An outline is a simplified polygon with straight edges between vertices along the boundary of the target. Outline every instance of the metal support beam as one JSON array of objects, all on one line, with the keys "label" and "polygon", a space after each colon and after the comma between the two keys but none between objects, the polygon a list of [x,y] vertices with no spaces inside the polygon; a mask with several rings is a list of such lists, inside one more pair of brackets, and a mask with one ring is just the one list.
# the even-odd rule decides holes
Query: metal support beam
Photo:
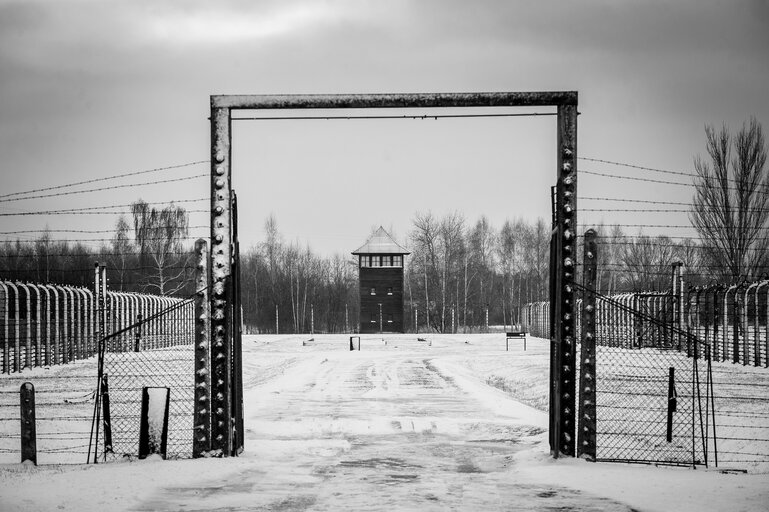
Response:
[{"label": "metal support beam", "polygon": [[211,449],[213,455],[228,456],[232,449],[232,432],[230,408],[230,383],[232,339],[231,324],[231,291],[232,267],[231,222],[232,218],[231,205],[231,125],[229,108],[215,108],[212,101],[211,118],[211,238],[210,267],[212,275],[210,301],[212,350],[211,357],[212,430]]},{"label": "metal support beam", "polygon": [[582,301],[581,324],[581,353],[579,399],[580,400],[577,451],[577,455],[594,462],[596,458],[596,361],[595,321],[597,266],[597,253],[596,232],[591,229],[585,233],[584,240],[583,275],[583,283],[584,293]]},{"label": "metal support beam", "polygon": [[211,450],[211,387],[210,372],[210,338],[208,280],[209,276],[208,267],[209,252],[206,240],[198,239],[195,245],[195,252],[197,259],[195,278],[196,295],[194,307],[195,351],[195,372],[193,454],[194,458],[206,456]]},{"label": "metal support beam", "polygon": [[576,104],[558,105],[557,137],[558,159],[558,176],[556,195],[556,257],[555,294],[554,307],[556,307],[554,341],[553,345],[557,353],[555,359],[557,363],[557,395],[554,402],[556,410],[550,412],[557,416],[556,438],[557,450],[553,455],[575,456],[575,395],[576,389],[575,342],[574,279],[576,267],[577,191],[577,111]]}]

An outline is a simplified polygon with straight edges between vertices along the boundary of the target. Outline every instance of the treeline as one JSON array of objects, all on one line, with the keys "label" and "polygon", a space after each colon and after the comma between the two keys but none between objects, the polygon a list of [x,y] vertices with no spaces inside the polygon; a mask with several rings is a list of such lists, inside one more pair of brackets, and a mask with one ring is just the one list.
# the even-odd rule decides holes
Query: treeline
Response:
[{"label": "treeline", "polygon": [[[520,323],[519,312],[522,304],[548,299],[550,225],[545,221],[507,220],[497,229],[485,216],[471,222],[458,212],[438,216],[425,212],[417,213],[405,238],[397,241],[410,250],[404,271],[404,326],[441,332],[484,329],[487,324],[501,326]],[[91,287],[94,261],[106,263],[110,289],[183,296],[192,295],[195,257],[188,236],[186,211],[173,205],[157,210],[140,201],[133,205],[131,219],[119,218],[112,239],[94,248],[80,242],[56,241],[47,232],[34,241],[16,241],[0,244],[0,275],[2,279],[53,283]],[[283,241],[274,216],[266,220],[266,238],[240,255],[243,315],[246,332],[340,332],[354,330],[359,323],[357,261],[348,253],[323,258],[308,248]],[[603,294],[670,289],[673,262],[683,262],[687,284],[705,284],[718,277],[729,283],[728,275],[720,275],[708,251],[691,240],[680,241],[662,236],[628,235],[618,226],[596,226],[599,236],[599,264],[598,289]],[[580,235],[577,247],[579,271],[582,249]]]},{"label": "treeline", "polygon": [[[188,242],[188,215],[184,208],[177,207],[172,203],[164,208],[154,208],[140,200],[131,205],[131,224],[123,215],[117,220],[114,235],[106,242],[54,240],[48,230],[34,241],[6,241],[0,245],[0,275],[2,279],[87,287],[92,287],[94,280],[94,266],[96,262],[106,265],[108,285],[111,290],[150,293],[164,295],[188,296],[194,293],[194,255],[192,246]],[[98,242],[98,246],[87,245]]]}]

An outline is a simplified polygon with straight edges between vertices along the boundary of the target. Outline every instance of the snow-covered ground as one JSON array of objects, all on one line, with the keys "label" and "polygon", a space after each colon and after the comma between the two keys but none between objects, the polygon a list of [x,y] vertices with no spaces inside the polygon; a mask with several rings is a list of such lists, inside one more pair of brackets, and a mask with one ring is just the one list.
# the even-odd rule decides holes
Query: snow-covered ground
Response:
[{"label": "snow-covered ground", "polygon": [[[360,351],[349,352],[347,336],[263,336],[247,336],[244,342],[246,452],[239,458],[165,461],[156,459],[96,465],[0,465],[0,510],[36,511],[41,510],[474,510],[768,510],[769,474],[725,474],[710,470],[595,463],[572,459],[553,460],[548,453],[546,423],[548,345],[545,340],[529,339],[525,353],[520,340],[511,341],[511,350],[506,353],[504,335],[425,336],[426,342],[411,336],[362,336]],[[78,362],[80,374],[92,363]],[[3,416],[17,412],[1,409]]]}]

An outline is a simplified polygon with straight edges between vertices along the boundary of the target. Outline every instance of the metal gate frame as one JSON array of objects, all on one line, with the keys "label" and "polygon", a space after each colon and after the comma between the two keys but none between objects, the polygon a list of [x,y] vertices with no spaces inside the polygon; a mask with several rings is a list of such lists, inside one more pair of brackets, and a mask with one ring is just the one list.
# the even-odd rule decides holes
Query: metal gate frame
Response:
[{"label": "metal gate frame", "polygon": [[242,407],[239,340],[236,331],[241,328],[236,322],[240,308],[235,263],[237,249],[235,240],[231,177],[232,115],[233,110],[320,109],[360,109],[553,106],[557,108],[557,163],[555,247],[554,266],[551,270],[554,327],[551,340],[553,356],[551,365],[550,448],[554,457],[575,455],[575,345],[574,276],[576,264],[577,186],[577,116],[578,93],[574,91],[556,92],[517,92],[305,95],[211,95],[211,217],[209,273],[209,289],[210,325],[203,326],[197,343],[202,352],[196,358],[209,356],[211,367],[209,383],[201,375],[196,384],[205,387],[210,384],[210,393],[196,401],[197,454],[234,455],[243,449],[242,433],[238,435],[238,418],[242,418]]}]

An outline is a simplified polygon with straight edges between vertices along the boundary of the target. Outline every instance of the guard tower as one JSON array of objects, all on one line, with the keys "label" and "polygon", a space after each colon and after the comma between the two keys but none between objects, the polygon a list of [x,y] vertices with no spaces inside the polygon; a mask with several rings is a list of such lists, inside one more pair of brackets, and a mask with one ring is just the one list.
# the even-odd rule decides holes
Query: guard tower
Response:
[{"label": "guard tower", "polygon": [[403,310],[404,256],[411,253],[394,241],[381,225],[369,238],[365,244],[351,253],[359,257],[360,333],[403,332]]}]

